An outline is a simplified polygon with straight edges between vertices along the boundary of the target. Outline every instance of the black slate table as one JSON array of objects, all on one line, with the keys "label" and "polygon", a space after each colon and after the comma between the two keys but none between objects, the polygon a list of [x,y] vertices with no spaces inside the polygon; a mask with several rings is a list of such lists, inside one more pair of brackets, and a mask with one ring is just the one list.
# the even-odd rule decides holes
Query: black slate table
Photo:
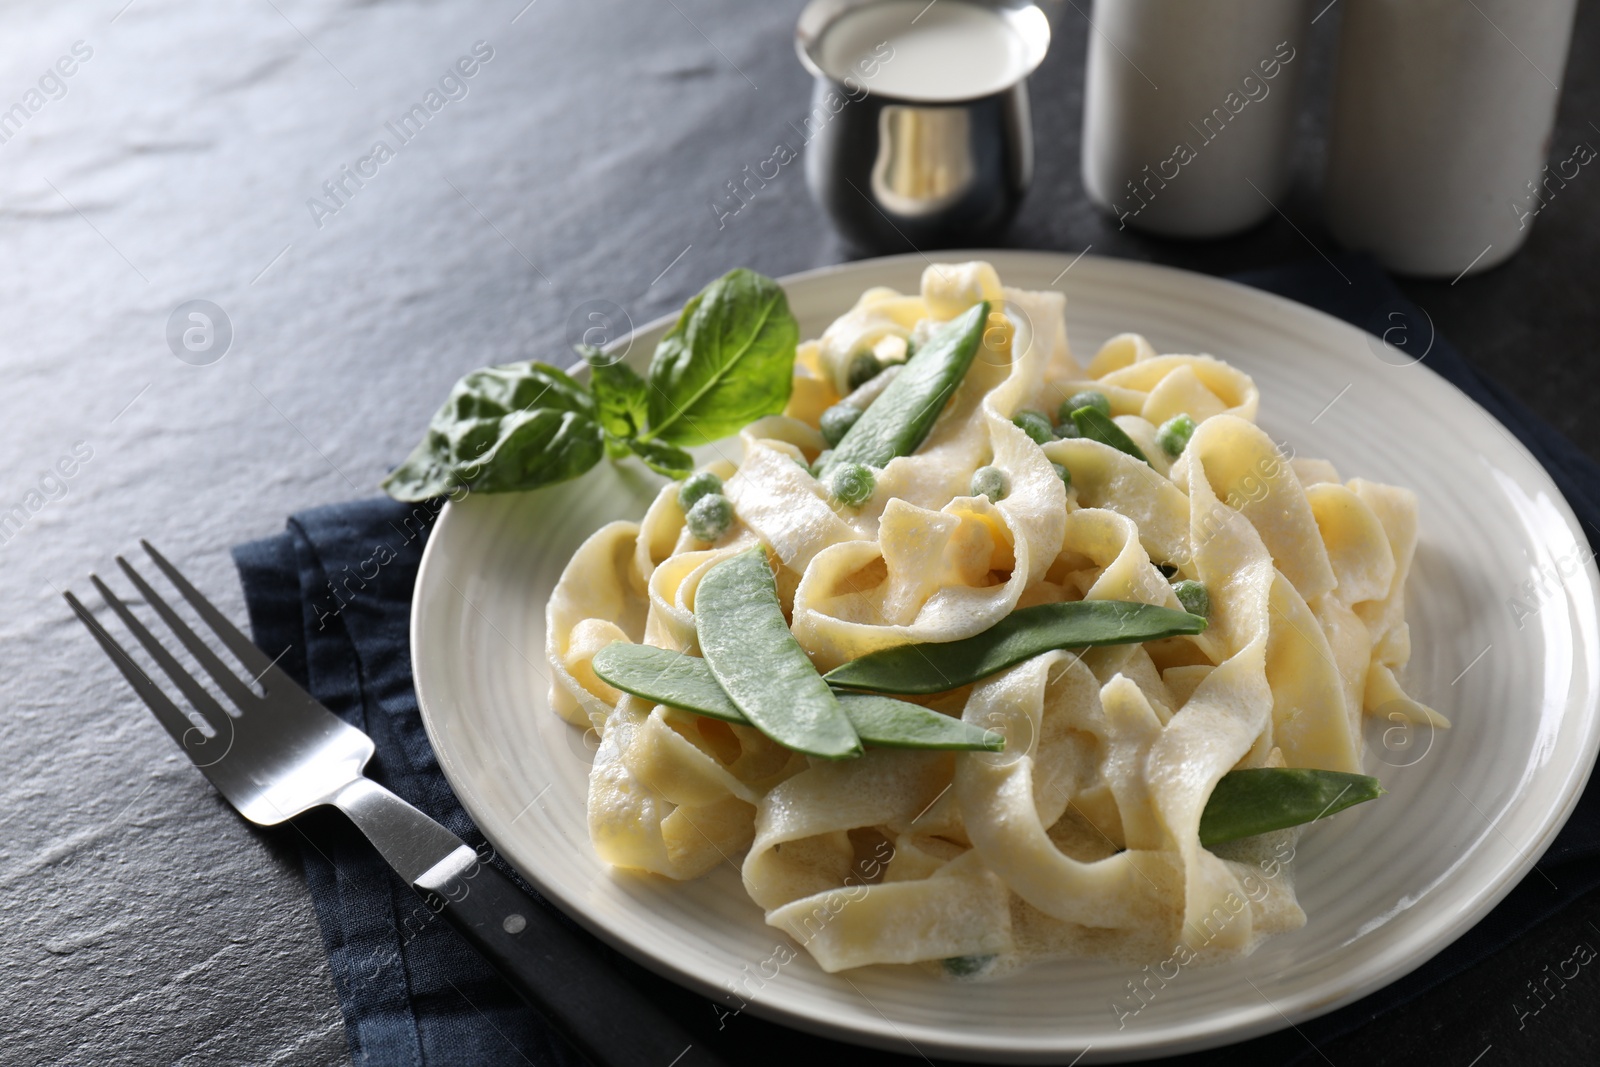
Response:
[{"label": "black slate table", "polygon": [[[851,258],[809,203],[799,166],[787,167],[734,216],[718,219],[726,182],[767,157],[806,111],[808,83],[788,43],[799,0],[459,0],[448,4],[72,0],[0,9],[0,151],[0,513],[23,504],[25,518],[0,534],[0,1062],[329,1064],[347,1057],[340,1017],[308,902],[285,837],[250,831],[187,763],[74,622],[58,594],[146,535],[183,564],[237,619],[244,615],[227,546],[277,530],[289,511],[370,493],[459,373],[482,364],[561,353],[571,318],[589,301],[612,301],[640,323],[679,306],[705,280],[739,264],[776,275]],[[1519,256],[1478,278],[1404,285],[1466,356],[1599,458],[1595,285],[1600,253],[1600,176],[1585,171],[1548,204]],[[1218,274],[1314,256],[1337,247],[1318,222],[1317,197],[1336,6],[1315,26],[1297,181],[1279,216],[1234,240],[1185,244],[1138,237],[1088,207],[1080,184],[1078,142],[1087,4],[1057,4],[1055,46],[1032,84],[1039,152],[1033,192],[1004,244],[1151,260]],[[1332,1063],[1588,1062],[1600,1029],[1600,977],[1588,968],[1537,1016],[1519,1021],[1512,1005],[1543,967],[1600,938],[1600,900],[1589,899],[1402,1013],[1316,1051]],[[1600,4],[1581,6],[1551,159],[1600,136]],[[175,308],[202,298],[222,309],[233,336],[219,360],[220,332],[177,359],[166,336]],[[407,140],[386,133],[464,57],[474,69]],[[1194,1058],[1196,1062],[1267,1062],[1303,1048],[1292,1030],[1263,1044]],[[71,478],[46,476],[77,450]],[[384,138],[393,158],[364,163]]]}]

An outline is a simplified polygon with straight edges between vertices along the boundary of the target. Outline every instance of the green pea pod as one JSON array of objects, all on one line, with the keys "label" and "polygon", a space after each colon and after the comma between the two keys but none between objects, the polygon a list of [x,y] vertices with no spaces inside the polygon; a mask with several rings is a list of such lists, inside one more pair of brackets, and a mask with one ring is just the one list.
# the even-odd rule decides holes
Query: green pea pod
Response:
[{"label": "green pea pod", "polygon": [[[704,659],[652,646],[619,642],[601,649],[591,661],[597,675],[615,688],[663,704],[727,722],[748,725],[750,721],[742,714],[718,683]],[[836,694],[843,709],[863,742],[880,747],[921,749],[1002,750],[1004,745],[1003,735],[908,702],[864,693]]]},{"label": "green pea pod", "polygon": [[985,300],[940,328],[905,364],[883,392],[847,430],[818,474],[822,479],[833,466],[847,461],[881,469],[893,458],[912,454],[923,442],[967,372],[980,346],[990,307]]},{"label": "green pea pod", "polygon": [[1187,613],[1149,604],[1114,601],[1079,601],[1047,604],[1017,610],[981,634],[955,641],[907,644],[877,651],[839,666],[825,676],[829,683],[840,687],[898,694],[931,694],[963,686],[1050,650],[1133,643],[1204,631],[1207,620]]},{"label": "green pea pod", "polygon": [[752,725],[783,746],[824,759],[852,758],[861,754],[859,738],[826,682],[793,636],[784,617],[764,548],[759,544],[711,567],[700,581],[695,599],[695,622],[702,653],[718,683]]},{"label": "green pea pod", "polygon": [[1149,460],[1136,443],[1109,417],[1094,407],[1085,406],[1072,411],[1072,418],[1082,437],[1091,439],[1123,452],[1148,464]]},{"label": "green pea pod", "polygon": [[592,658],[592,667],[598,677],[615,688],[652,701],[731,723],[748,725],[749,721],[726,694],[703,659],[668,649],[619,641],[600,649]]},{"label": "green pea pod", "polygon": [[879,747],[911,749],[979,750],[998,751],[1004,749],[1004,735],[912,703],[874,694],[858,693],[838,693],[838,700],[864,742]]},{"label": "green pea pod", "polygon": [[1385,793],[1377,778],[1352,773],[1294,768],[1259,768],[1230,771],[1220,779],[1205,807],[1199,823],[1200,843],[1206,847],[1321,819]]}]

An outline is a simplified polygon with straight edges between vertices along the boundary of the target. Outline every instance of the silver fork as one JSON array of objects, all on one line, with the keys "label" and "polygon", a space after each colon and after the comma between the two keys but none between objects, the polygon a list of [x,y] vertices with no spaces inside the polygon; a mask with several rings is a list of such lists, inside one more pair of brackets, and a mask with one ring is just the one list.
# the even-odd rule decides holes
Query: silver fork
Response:
[{"label": "silver fork", "polygon": [[234,707],[227,711],[97,575],[89,577],[99,594],[211,730],[208,737],[140,667],[70,591],[64,598],[164,727],[239,813],[258,826],[275,826],[322,804],[340,808],[363,832],[394,870],[495,967],[546,1020],[595,1063],[652,1067],[717,1065],[723,1062],[621,976],[551,912],[519,890],[458,837],[395,794],[364,776],[363,768],[375,750],[371,739],[327,710],[277,666],[145,540],[140,542],[153,561],[220,641],[254,677],[241,679],[121,555],[116,561],[140,594]]}]

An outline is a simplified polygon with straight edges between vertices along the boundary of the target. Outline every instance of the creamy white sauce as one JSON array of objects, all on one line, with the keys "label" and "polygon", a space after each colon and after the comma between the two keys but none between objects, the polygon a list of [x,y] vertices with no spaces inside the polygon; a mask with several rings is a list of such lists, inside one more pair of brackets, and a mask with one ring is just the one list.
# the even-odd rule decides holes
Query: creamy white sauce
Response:
[{"label": "creamy white sauce", "polygon": [[[884,0],[849,11],[827,28],[820,42],[817,57],[820,66],[836,79],[865,84],[872,92],[915,101],[951,101],[992,94],[1017,82],[1028,73],[1027,52],[1015,31],[994,11],[960,0]],[[861,72],[877,67],[871,78]],[[879,50],[886,41],[891,51]]]}]

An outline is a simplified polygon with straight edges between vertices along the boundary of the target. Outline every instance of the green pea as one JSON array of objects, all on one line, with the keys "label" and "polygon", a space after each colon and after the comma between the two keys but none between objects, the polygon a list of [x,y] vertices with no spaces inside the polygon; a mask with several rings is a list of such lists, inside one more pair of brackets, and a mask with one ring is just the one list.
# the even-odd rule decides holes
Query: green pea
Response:
[{"label": "green pea", "polygon": [[[704,659],[658,647],[621,641],[601,649],[592,659],[593,670],[604,681],[618,689],[651,701],[731,723],[749,725],[750,721],[729,698]],[[936,750],[1003,751],[1005,742],[1002,734],[909,702],[875,694],[840,692],[835,695],[862,742],[879,747]]]},{"label": "green pea", "polygon": [[1111,413],[1110,402],[1106,395],[1097,391],[1082,391],[1075,394],[1062,403],[1058,412],[1058,419],[1063,422],[1071,421],[1072,413],[1080,408],[1092,407],[1108,417]]},{"label": "green pea", "polygon": [[1291,768],[1257,768],[1232,771],[1222,776],[1208,800],[1199,823],[1200,844],[1208,846],[1315,821],[1386,793],[1376,778],[1345,772]]},{"label": "green pea", "polygon": [[1186,413],[1175,416],[1161,424],[1157,433],[1157,440],[1164,452],[1173,459],[1179,457],[1187,446],[1196,428],[1196,422]]},{"label": "green pea", "polygon": [[972,955],[946,958],[942,962],[944,969],[951,975],[958,978],[969,978],[974,977],[989,969],[995,959],[994,955]]},{"label": "green pea", "polygon": [[983,301],[943,326],[908,361],[840,441],[830,463],[846,461],[863,463],[880,470],[894,458],[911,454],[923,443],[967,372],[981,344],[989,303]]},{"label": "green pea", "polygon": [[877,376],[885,368],[875,355],[869,351],[861,351],[852,356],[847,372],[847,385],[852,390],[857,389]]},{"label": "green pea", "polygon": [[1076,424],[1069,417],[1067,420],[1056,425],[1054,429],[1055,434],[1058,439],[1073,439],[1081,437],[1082,435]]},{"label": "green pea", "polygon": [[831,495],[840,502],[849,506],[859,506],[871,497],[875,488],[875,478],[870,468],[861,464],[845,462],[834,466],[828,474],[828,485]]},{"label": "green pea", "polygon": [[987,496],[991,502],[999,502],[1008,495],[1010,486],[1009,479],[1005,472],[997,467],[991,465],[978,468],[973,474],[970,487],[971,496]]},{"label": "green pea", "polygon": [[821,434],[830,448],[837,445],[849,429],[862,415],[862,409],[850,404],[840,403],[830,407],[823,412],[819,425]]},{"label": "green pea", "polygon": [[690,475],[680,485],[677,496],[677,501],[681,510],[687,514],[701,498],[711,494],[721,494],[723,487],[722,479],[709,471],[701,471]]},{"label": "green pea", "polygon": [[694,610],[696,632],[704,660],[724,692],[755,727],[781,745],[806,754],[829,759],[851,758],[861,755],[861,741],[838,701],[788,627],[764,548],[760,544],[711,566],[696,588]]},{"label": "green pea", "polygon": [[1054,430],[1047,416],[1040,412],[1029,410],[1020,410],[1013,416],[1012,422],[1036,443],[1042,446],[1056,439]]},{"label": "green pea", "polygon": [[1070,489],[1072,485],[1071,473],[1069,469],[1060,463],[1052,462],[1051,465],[1056,474],[1061,480],[1066,487]]},{"label": "green pea", "polygon": [[732,524],[734,515],[732,505],[728,498],[719,493],[710,493],[700,498],[687,513],[686,521],[691,534],[700,541],[713,542],[722,536]]},{"label": "green pea", "polygon": [[1209,593],[1205,585],[1198,581],[1186,579],[1175,583],[1174,590],[1177,598],[1186,612],[1205,618],[1209,617],[1210,609],[1210,600]]},{"label": "green pea", "polygon": [[1205,631],[1205,620],[1171,609],[1144,603],[1096,600],[1049,603],[1018,609],[978,635],[953,641],[915,643],[884,648],[840,665],[825,675],[830,684],[840,687],[895,694],[929,694],[943,692],[974,682],[1045,652],[1060,649],[1134,643]]}]

